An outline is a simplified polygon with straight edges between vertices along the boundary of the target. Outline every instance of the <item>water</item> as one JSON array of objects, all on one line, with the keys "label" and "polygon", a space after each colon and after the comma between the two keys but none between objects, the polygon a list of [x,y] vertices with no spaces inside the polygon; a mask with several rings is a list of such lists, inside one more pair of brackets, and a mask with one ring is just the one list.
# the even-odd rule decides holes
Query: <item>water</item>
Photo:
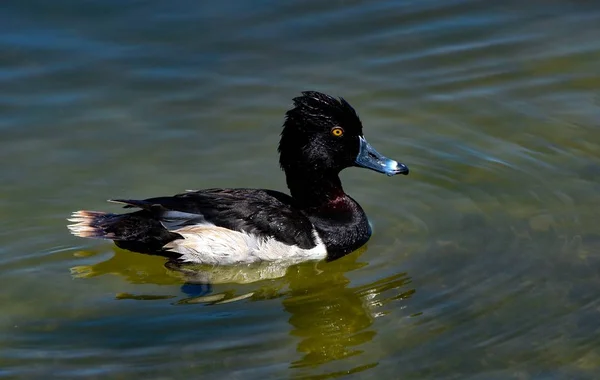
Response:
[{"label": "water", "polygon": [[[5,1],[0,16],[0,275],[2,279],[0,327],[0,376],[8,378],[274,378],[591,379],[600,378],[600,213],[600,94],[600,7],[595,2],[385,1],[282,2],[40,1]],[[207,187],[257,187],[286,189],[277,161],[276,147],[283,115],[299,92],[308,88],[346,97],[360,113],[368,140],[379,152],[409,165],[412,175],[392,178],[356,168],[343,172],[344,189],[362,204],[374,226],[374,236],[365,248],[331,263],[307,263],[290,268],[264,267],[176,272],[164,267],[165,259],[118,250],[106,242],[77,239],[68,234],[65,218],[75,209],[118,210],[104,199],[148,197]],[[193,285],[210,278],[212,286]]]}]

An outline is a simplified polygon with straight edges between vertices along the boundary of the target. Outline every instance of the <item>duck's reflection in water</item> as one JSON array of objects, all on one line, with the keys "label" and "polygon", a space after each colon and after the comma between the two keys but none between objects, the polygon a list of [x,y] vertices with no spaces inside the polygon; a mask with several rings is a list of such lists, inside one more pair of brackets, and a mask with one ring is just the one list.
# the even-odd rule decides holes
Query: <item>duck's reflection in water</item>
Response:
[{"label": "duck's reflection in water", "polygon": [[[281,298],[284,309],[290,314],[289,322],[292,327],[290,334],[299,339],[297,349],[301,356],[289,365],[301,372],[319,366],[363,353],[365,343],[370,342],[376,334],[373,324],[375,318],[386,315],[392,308],[385,307],[391,301],[401,301],[410,298],[415,291],[410,287],[411,279],[406,273],[399,273],[354,287],[346,275],[369,264],[358,260],[365,248],[333,262],[312,262],[289,266],[265,263],[239,267],[210,267],[194,265],[161,265],[161,258],[135,254],[115,249],[115,255],[106,261],[86,267],[76,267],[71,270],[76,277],[91,277],[109,273],[123,275],[130,283],[180,284],[185,281],[182,290],[188,295],[175,304],[218,304],[242,300],[257,301],[268,299]],[[251,290],[237,293],[233,290],[212,294],[212,285],[227,283],[253,284]],[[376,366],[378,362],[374,361],[344,369],[340,374],[360,371]],[[140,299],[156,299],[174,297],[167,296],[121,294],[117,298]],[[335,366],[329,374],[333,376],[339,368]],[[401,309],[395,305],[394,310]]]},{"label": "duck's reflection in water", "polygon": [[[301,339],[297,348],[303,356],[290,364],[295,368],[313,367],[363,353],[364,344],[372,340],[377,332],[372,326],[374,319],[387,313],[385,305],[393,299],[407,299],[413,294],[414,290],[408,287],[411,281],[406,273],[401,273],[360,286],[353,287],[345,274],[366,264],[357,262],[358,254],[324,265],[321,273],[316,273],[314,267],[304,266],[295,267],[294,273],[287,274],[289,290],[282,302],[285,309],[290,315],[289,322],[293,327],[290,334]],[[378,362],[366,362],[352,368],[344,368],[340,375],[364,370],[375,366]]]}]

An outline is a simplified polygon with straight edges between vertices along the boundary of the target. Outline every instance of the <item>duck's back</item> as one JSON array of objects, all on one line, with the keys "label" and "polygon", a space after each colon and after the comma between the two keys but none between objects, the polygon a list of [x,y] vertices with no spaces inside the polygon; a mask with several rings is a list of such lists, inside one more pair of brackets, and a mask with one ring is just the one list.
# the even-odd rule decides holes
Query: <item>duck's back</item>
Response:
[{"label": "duck's back", "polygon": [[141,200],[114,200],[113,202],[125,204],[125,208],[140,208],[137,212],[125,214],[112,214],[83,211],[76,212],[71,220],[77,223],[70,226],[71,231],[77,236],[111,239],[120,247],[140,252],[157,254],[172,255],[181,260],[211,264],[229,264],[281,260],[300,261],[310,259],[321,259],[326,257],[326,249],[309,219],[299,210],[294,207],[293,199],[287,195],[276,191],[256,189],[208,189],[197,191],[191,191],[170,197],[160,197]]}]

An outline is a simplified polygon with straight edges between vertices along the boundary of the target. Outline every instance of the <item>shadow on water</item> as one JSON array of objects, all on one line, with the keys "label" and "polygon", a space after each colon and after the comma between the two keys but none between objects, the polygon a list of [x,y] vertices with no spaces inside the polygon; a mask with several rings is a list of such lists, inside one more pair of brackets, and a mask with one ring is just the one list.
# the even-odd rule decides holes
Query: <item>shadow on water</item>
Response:
[{"label": "shadow on water", "polygon": [[[323,365],[363,354],[366,350],[360,347],[372,341],[377,333],[373,325],[375,319],[386,315],[390,311],[385,307],[389,302],[407,300],[416,292],[410,287],[411,279],[407,273],[398,273],[363,284],[354,285],[348,274],[369,265],[358,260],[367,247],[363,248],[333,262],[311,262],[288,266],[268,264],[232,267],[221,267],[191,266],[169,269],[162,258],[138,254],[114,248],[114,255],[108,259],[92,265],[73,267],[71,271],[75,278],[90,278],[109,274],[118,275],[131,284],[181,285],[181,291],[186,295],[179,300],[171,301],[173,305],[201,304],[207,306],[215,306],[242,300],[258,302],[280,298],[284,310],[289,313],[290,335],[298,340],[297,349],[300,357],[290,363],[290,368],[303,372]],[[316,378],[331,378],[369,369],[378,365],[377,359],[360,365],[353,359],[352,368],[330,371]],[[159,300],[179,297],[174,295],[118,293],[116,299],[145,300]],[[232,288],[212,293],[219,285]],[[78,252],[78,256],[88,256],[92,253]]]}]

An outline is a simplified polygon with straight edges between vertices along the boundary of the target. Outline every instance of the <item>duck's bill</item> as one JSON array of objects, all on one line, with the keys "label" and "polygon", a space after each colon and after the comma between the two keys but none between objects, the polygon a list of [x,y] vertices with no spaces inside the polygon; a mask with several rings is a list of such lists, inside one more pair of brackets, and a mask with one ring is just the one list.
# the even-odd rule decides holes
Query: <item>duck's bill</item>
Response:
[{"label": "duck's bill", "polygon": [[360,149],[355,161],[356,165],[361,167],[370,169],[391,176],[398,174],[402,174],[406,175],[410,172],[406,165],[390,159],[377,152],[366,140],[363,136],[359,136],[360,144]]}]

